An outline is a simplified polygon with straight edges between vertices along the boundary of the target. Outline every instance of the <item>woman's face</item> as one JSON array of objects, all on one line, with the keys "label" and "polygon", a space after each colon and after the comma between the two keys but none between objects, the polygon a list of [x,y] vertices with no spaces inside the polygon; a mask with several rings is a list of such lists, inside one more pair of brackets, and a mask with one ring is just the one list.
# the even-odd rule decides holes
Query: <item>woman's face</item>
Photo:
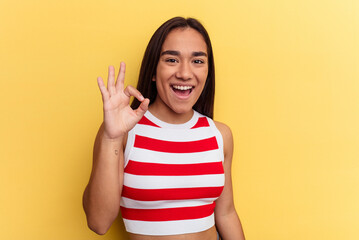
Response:
[{"label": "woman's face", "polygon": [[201,34],[192,28],[178,28],[171,31],[167,36],[163,44],[160,57],[156,71],[156,76],[153,77],[153,81],[156,81],[157,95],[154,104],[162,108],[160,109],[172,111],[178,114],[187,113],[192,113],[192,108],[197,101],[204,87],[208,73],[208,59],[207,46]]}]

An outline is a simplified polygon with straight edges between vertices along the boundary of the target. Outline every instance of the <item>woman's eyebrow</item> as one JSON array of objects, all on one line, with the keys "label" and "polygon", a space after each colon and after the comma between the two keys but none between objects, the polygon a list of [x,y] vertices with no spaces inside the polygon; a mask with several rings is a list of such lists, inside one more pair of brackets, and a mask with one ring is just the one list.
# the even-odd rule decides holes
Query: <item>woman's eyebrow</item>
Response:
[{"label": "woman's eyebrow", "polygon": [[179,51],[171,50],[167,50],[163,52],[162,51],[161,56],[166,55],[172,55],[179,56],[180,54],[180,52]]},{"label": "woman's eyebrow", "polygon": [[[179,56],[181,55],[179,51],[171,50],[167,50],[163,52],[162,51],[161,56],[166,55],[170,55]],[[205,52],[201,51],[194,51],[196,52],[192,52],[192,56],[198,57],[199,56],[203,56],[207,57],[207,54]]]},{"label": "woman's eyebrow", "polygon": [[192,56],[198,57],[199,56],[203,56],[207,57],[207,54],[205,52],[201,51],[196,51],[198,52],[194,52],[193,51]]}]

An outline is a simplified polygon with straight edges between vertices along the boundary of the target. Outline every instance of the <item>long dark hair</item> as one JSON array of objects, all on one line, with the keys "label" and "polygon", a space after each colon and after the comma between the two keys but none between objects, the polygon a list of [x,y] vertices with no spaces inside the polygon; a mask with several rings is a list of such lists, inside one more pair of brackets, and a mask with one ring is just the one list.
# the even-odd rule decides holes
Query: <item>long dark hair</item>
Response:
[{"label": "long dark hair", "polygon": [[[199,32],[203,37],[207,46],[208,64],[208,73],[205,85],[199,98],[193,107],[196,111],[213,119],[214,98],[215,90],[215,74],[213,52],[211,42],[208,33],[202,24],[197,20],[193,18],[174,17],[161,25],[152,36],[147,46],[142,62],[138,81],[137,88],[143,95],[146,98],[150,98],[150,104],[155,101],[157,94],[156,83],[152,80],[155,75],[163,44],[167,36],[173,29],[180,28],[187,28],[189,27]],[[135,98],[131,105],[133,109],[137,108],[141,103]]]}]

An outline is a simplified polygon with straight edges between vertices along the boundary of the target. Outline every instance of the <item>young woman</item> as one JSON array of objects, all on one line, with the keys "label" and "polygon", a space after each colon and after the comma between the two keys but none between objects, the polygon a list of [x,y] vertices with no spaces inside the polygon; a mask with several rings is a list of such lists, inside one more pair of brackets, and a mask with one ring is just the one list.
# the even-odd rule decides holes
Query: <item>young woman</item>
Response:
[{"label": "young woman", "polygon": [[[176,17],[165,22],[153,35],[147,47],[142,63],[137,89],[130,86],[124,87],[125,64],[121,63],[116,82],[114,67],[109,66],[108,83],[106,88],[101,77],[97,78],[103,101],[104,120],[95,139],[93,168],[90,179],[83,196],[83,203],[89,228],[99,234],[105,234],[121,211],[125,225],[131,240],[142,240],[165,239],[212,240],[217,239],[217,230],[222,239],[244,240],[243,230],[234,206],[231,179],[231,167],[233,148],[232,132],[225,124],[213,121],[214,85],[214,64],[211,43],[205,28],[195,19]],[[130,96],[136,97],[130,107]]]}]

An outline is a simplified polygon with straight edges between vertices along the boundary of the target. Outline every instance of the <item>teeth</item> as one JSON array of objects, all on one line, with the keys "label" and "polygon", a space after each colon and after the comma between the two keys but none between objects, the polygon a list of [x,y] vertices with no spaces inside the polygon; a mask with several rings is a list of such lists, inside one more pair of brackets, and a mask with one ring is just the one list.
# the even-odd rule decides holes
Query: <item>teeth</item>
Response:
[{"label": "teeth", "polygon": [[173,88],[180,90],[183,90],[181,91],[186,90],[192,89],[192,86],[187,86],[173,85]]}]

